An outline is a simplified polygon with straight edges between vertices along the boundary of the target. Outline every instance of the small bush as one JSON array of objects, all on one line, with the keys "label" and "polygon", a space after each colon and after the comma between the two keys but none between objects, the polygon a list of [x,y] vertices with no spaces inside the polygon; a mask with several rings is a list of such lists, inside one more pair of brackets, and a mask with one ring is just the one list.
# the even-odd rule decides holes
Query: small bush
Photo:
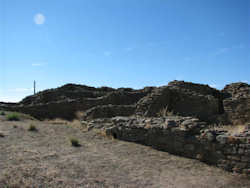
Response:
[{"label": "small bush", "polygon": [[31,124],[28,129],[28,131],[38,131],[38,130],[35,125]]},{"label": "small bush", "polygon": [[4,111],[1,111],[0,114],[1,115],[3,116],[6,115]]},{"label": "small bush", "polygon": [[5,136],[3,132],[0,132],[0,137],[5,137]]},{"label": "small bush", "polygon": [[75,147],[80,147],[81,146],[79,142],[76,138],[70,138],[71,145]]},{"label": "small bush", "polygon": [[19,121],[20,119],[19,115],[16,113],[12,113],[7,115],[7,120],[12,121]]}]

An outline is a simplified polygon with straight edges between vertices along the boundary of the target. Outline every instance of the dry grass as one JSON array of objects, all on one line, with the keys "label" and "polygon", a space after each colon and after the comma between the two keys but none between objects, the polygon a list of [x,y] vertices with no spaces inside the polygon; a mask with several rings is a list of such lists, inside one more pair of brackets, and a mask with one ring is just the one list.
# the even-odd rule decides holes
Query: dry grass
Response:
[{"label": "dry grass", "polygon": [[96,133],[98,135],[102,137],[108,138],[109,139],[114,140],[116,139],[112,136],[114,135],[111,135],[107,134],[106,130],[102,129],[98,129],[94,128],[95,129],[90,130]]},{"label": "dry grass", "polygon": [[28,131],[30,131],[37,132],[38,130],[34,124],[30,124],[29,129],[28,127]]},{"label": "dry grass", "polygon": [[6,118],[7,118],[8,121],[19,121],[20,119],[19,114],[15,113],[9,113]]},{"label": "dry grass", "polygon": [[70,138],[70,142],[72,146],[76,147],[80,147],[81,145],[79,142],[79,140],[75,138]]},{"label": "dry grass", "polygon": [[55,118],[57,119],[49,120],[44,121],[50,124],[59,125],[67,125],[69,127],[77,129],[83,132],[85,132],[89,130],[88,127],[88,125],[86,124],[81,123],[81,121],[77,119],[70,121],[65,120],[60,118]]},{"label": "dry grass", "polygon": [[173,110],[169,111],[168,106],[166,107],[161,109],[157,114],[160,118],[161,117],[173,116],[174,114]]},{"label": "dry grass", "polygon": [[235,126],[230,126],[224,127],[226,131],[227,130],[229,133],[234,134],[239,134],[243,132],[245,128],[245,125],[237,125]]},{"label": "dry grass", "polygon": [[61,119],[62,118],[54,118],[56,119],[48,120],[44,120],[51,124],[60,124],[58,125],[62,124],[60,125],[66,125],[70,122],[69,121]]},{"label": "dry grass", "polygon": [[4,117],[1,117],[2,121],[3,119],[8,120],[8,118],[10,118],[15,117],[13,118],[18,118],[18,120],[36,120],[35,118],[30,115],[18,112],[16,112],[4,111]]},{"label": "dry grass", "polygon": [[[86,187],[93,188],[110,188],[115,187],[128,188],[138,188],[142,187],[155,188],[191,188],[246,188],[250,186],[250,181],[236,174],[231,174],[215,167],[209,166],[203,163],[193,160],[171,155],[165,152],[157,151],[149,147],[127,142],[120,141],[107,138],[104,131],[94,129],[86,132],[79,131],[78,126],[80,126],[79,121],[67,122],[67,124],[62,124],[28,120],[17,122],[2,121],[0,116],[0,132],[9,133],[4,137],[0,137],[0,188],[19,188],[47,187],[68,188],[82,188]],[[77,148],[70,146],[68,138],[76,138],[81,143],[82,147]],[[30,124],[35,124],[39,131],[35,135],[27,130]],[[13,128],[14,122],[17,128]]]},{"label": "dry grass", "polygon": [[82,111],[77,111],[75,114],[75,115],[78,120],[82,119],[82,117],[86,114]]}]

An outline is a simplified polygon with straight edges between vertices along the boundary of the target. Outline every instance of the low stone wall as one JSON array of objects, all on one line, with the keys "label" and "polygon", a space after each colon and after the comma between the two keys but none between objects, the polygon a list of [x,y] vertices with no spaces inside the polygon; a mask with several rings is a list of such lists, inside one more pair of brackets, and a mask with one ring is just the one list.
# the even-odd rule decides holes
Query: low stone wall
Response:
[{"label": "low stone wall", "polygon": [[246,130],[237,136],[233,136],[224,131],[218,131],[207,129],[207,125],[203,122],[201,122],[197,119],[186,117],[187,118],[179,117],[166,118],[112,118],[113,126],[106,129],[106,134],[112,136],[117,139],[134,142],[150,146],[156,149],[186,157],[196,159],[212,165],[215,165],[229,171],[250,175],[250,131]]},{"label": "low stone wall", "polygon": [[100,118],[111,118],[117,116],[130,116],[134,114],[135,110],[135,105],[99,105],[101,106],[96,106],[84,112],[84,116],[81,118],[84,120],[88,120]]},{"label": "low stone wall", "polygon": [[0,104],[0,110],[3,110],[20,112],[28,114],[40,120],[49,119],[60,118],[68,120],[72,120],[76,118],[76,112],[86,110],[87,107],[93,107],[88,103],[83,103],[84,101],[78,102],[80,101],[72,100],[71,101],[67,101],[48,103],[44,104],[30,105],[19,105],[21,104],[6,105]]},{"label": "low stone wall", "polygon": [[[40,93],[36,95],[28,97],[21,103],[0,103],[0,110],[16,111],[32,115],[34,117],[40,120],[46,119],[63,118],[61,119],[72,120],[78,118],[75,114],[79,111],[88,111],[85,113],[90,115],[89,119],[94,118],[108,117],[112,117],[120,115],[128,116],[133,114],[135,110],[135,104],[138,100],[146,95],[150,90],[145,89],[141,91],[133,91],[129,92],[125,91],[123,92],[117,91],[111,92],[103,96],[94,98],[78,98],[74,99],[66,98],[62,98],[58,97],[58,100],[54,101],[49,99],[53,99],[57,95],[51,91],[47,91],[44,93]],[[43,99],[44,94],[49,95],[48,100],[47,98]],[[35,98],[33,102],[32,104],[32,98]]]}]

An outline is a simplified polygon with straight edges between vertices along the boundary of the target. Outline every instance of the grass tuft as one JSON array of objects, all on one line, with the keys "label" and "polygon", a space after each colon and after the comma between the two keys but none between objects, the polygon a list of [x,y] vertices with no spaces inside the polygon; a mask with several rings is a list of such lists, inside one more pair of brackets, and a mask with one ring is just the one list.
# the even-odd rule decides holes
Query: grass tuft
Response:
[{"label": "grass tuft", "polygon": [[31,124],[30,125],[28,129],[28,131],[38,131],[38,130],[35,125]]},{"label": "grass tuft", "polygon": [[5,137],[5,136],[3,132],[0,132],[0,137]]},{"label": "grass tuft", "polygon": [[71,145],[75,147],[80,147],[81,146],[79,142],[76,138],[70,138]]},{"label": "grass tuft", "polygon": [[19,115],[16,113],[11,113],[7,115],[7,120],[12,121],[19,121],[20,119]]}]

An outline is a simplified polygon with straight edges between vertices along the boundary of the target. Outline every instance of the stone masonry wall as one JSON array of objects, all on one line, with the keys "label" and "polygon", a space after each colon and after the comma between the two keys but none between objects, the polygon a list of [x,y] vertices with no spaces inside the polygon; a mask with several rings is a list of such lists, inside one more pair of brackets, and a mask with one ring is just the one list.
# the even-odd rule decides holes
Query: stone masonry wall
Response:
[{"label": "stone masonry wall", "polygon": [[84,112],[84,114],[82,118],[84,120],[88,120],[100,118],[109,118],[117,116],[130,116],[134,114],[135,109],[135,105],[103,105],[99,106],[96,106]]},{"label": "stone masonry wall", "polygon": [[214,122],[217,116],[218,115],[223,113],[222,94],[217,90],[205,85],[189,83],[189,82],[176,81],[174,82],[170,82],[168,86],[166,86],[155,88],[146,96],[140,99],[137,104],[136,114],[149,117],[163,116],[162,112],[171,112],[183,116],[191,116],[196,117],[204,121],[210,122]]},{"label": "stone masonry wall", "polygon": [[250,85],[244,83],[238,82],[240,83],[234,83],[226,86],[222,91],[225,97],[224,96],[223,104],[225,112],[226,120],[227,120],[229,124],[243,124],[249,122],[250,122]]},{"label": "stone masonry wall", "polygon": [[228,171],[232,171],[245,174],[250,175],[250,130],[246,130],[237,136],[233,136],[224,131],[218,131],[207,129],[207,124],[191,117],[185,117],[149,118],[126,118],[113,118],[113,126],[106,129],[106,134],[111,135],[115,138],[147,145],[160,150],[186,157],[200,160],[200,161],[220,167]]}]

